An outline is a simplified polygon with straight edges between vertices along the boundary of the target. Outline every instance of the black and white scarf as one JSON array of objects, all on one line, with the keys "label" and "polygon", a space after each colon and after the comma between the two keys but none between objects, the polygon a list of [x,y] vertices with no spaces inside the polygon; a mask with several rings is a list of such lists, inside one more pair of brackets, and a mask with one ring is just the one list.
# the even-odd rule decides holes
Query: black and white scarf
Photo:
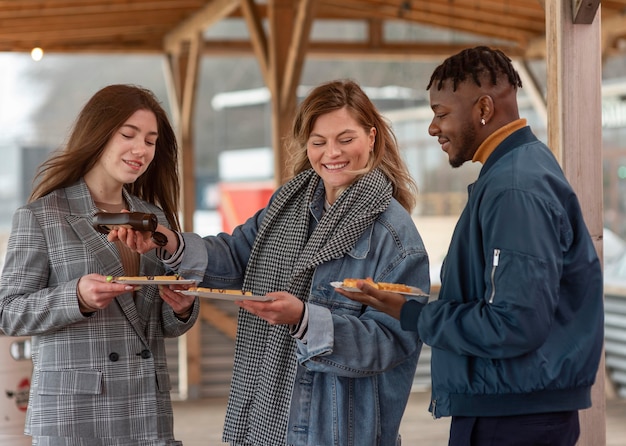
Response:
[{"label": "black and white scarf", "polygon": [[[285,290],[307,302],[314,270],[318,265],[343,256],[350,251],[362,234],[388,206],[392,197],[392,185],[384,174],[377,169],[361,177],[342,193],[335,203],[323,216],[309,238],[310,204],[321,177],[310,169],[295,177],[283,186],[271,204],[257,234],[248,263],[243,288],[261,296],[271,291]],[[291,396],[296,369],[295,341],[289,334],[287,325],[273,326],[243,309],[239,313],[233,376],[224,429],[223,440],[235,445],[285,446]]]}]

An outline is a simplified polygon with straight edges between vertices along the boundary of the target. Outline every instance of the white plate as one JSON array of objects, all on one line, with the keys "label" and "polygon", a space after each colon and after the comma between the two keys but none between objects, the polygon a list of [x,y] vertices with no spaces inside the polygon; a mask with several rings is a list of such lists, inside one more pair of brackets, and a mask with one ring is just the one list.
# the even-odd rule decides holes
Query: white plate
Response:
[{"label": "white plate", "polygon": [[[409,296],[428,297],[428,294],[425,293],[420,289],[416,287],[409,287],[411,290],[411,292],[397,292],[397,293]],[[337,281],[329,283],[335,288],[339,288],[346,291],[355,292],[362,292],[360,289],[351,287],[344,286],[342,282]]]},{"label": "white plate", "polygon": [[[175,284],[182,285],[195,285],[199,282],[197,280],[187,279],[176,279],[173,275],[171,279],[166,280],[162,279],[156,280],[154,278],[155,276],[145,276],[140,278],[139,277],[129,278],[119,277],[115,277],[110,281],[113,283],[121,283],[131,285],[171,285]],[[157,276],[155,277],[163,277],[161,276]]]},{"label": "white plate", "polygon": [[267,296],[250,295],[234,294],[226,293],[225,290],[216,289],[212,289],[212,291],[201,291],[179,290],[175,290],[178,292],[185,295],[224,300],[233,301],[250,300],[257,301],[261,301],[265,302],[274,300],[271,297]]}]

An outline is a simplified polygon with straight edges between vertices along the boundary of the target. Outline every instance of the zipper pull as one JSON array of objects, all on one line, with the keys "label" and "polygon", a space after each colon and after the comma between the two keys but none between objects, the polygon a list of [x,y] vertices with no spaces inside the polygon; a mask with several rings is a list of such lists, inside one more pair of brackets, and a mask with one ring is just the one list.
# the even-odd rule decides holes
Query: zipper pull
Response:
[{"label": "zipper pull", "polygon": [[494,249],[494,250],[491,274],[491,280],[492,290],[491,295],[488,302],[491,304],[493,303],[495,296],[495,273],[497,266],[498,268],[499,261],[500,249]]}]

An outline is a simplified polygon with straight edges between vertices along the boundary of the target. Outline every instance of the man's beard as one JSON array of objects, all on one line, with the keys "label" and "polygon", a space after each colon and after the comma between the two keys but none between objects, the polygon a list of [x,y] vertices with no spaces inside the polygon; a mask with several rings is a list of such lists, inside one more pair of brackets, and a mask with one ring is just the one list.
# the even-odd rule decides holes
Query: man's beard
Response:
[{"label": "man's beard", "polygon": [[476,151],[475,145],[476,137],[476,132],[474,127],[468,122],[463,128],[461,132],[461,136],[456,146],[460,148],[460,151],[456,152],[456,154],[452,156],[449,155],[449,163],[453,168],[457,168],[463,165],[467,161],[472,159]]}]

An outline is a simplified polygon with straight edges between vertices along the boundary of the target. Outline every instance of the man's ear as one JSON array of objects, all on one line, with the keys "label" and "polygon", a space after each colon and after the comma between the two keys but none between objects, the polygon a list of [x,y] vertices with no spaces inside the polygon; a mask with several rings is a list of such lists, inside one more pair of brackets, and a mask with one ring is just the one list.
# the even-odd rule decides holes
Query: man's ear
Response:
[{"label": "man's ear", "polygon": [[484,119],[487,124],[491,118],[495,110],[493,98],[489,95],[484,95],[480,96],[477,102],[477,106],[479,107],[479,112],[481,120]]}]

